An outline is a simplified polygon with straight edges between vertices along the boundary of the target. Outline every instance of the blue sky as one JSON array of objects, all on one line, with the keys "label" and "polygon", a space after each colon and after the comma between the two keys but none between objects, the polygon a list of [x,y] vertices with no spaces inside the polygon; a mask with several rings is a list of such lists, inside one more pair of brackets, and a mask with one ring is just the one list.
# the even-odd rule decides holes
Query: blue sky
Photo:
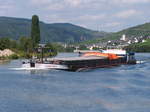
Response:
[{"label": "blue sky", "polygon": [[40,18],[40,20],[45,22],[48,23],[71,23],[85,27],[90,29],[97,30],[101,31],[101,30],[110,32],[117,31],[133,26],[140,24],[147,23],[145,22],[150,22],[150,0],[0,0],[0,16],[18,17],[25,18],[31,18],[32,14],[37,14]]}]

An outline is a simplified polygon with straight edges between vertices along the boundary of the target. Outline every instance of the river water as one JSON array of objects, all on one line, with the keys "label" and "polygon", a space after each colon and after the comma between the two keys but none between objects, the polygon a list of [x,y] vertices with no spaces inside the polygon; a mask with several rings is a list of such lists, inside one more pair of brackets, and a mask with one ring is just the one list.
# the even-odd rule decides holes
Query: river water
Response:
[{"label": "river water", "polygon": [[[146,60],[140,64],[132,65],[122,65],[117,67],[109,68],[103,68],[81,72],[71,72],[51,70],[29,71],[24,70],[20,71],[11,69],[12,68],[21,66],[21,60],[14,60],[8,63],[0,64],[0,112],[150,112],[150,63],[149,58],[150,60],[150,54],[146,54],[136,54],[137,60]],[[59,55],[59,57],[68,56],[73,56],[73,54],[68,54],[64,53]]]}]

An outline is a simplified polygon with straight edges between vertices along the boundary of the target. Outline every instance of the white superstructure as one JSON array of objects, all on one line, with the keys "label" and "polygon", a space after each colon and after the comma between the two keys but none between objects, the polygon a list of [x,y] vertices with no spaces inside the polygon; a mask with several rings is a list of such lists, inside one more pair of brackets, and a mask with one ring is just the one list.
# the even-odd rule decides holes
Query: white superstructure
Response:
[{"label": "white superstructure", "polygon": [[53,64],[51,64],[37,63],[35,63],[35,64],[34,68],[33,66],[32,68],[30,63],[26,63],[22,65],[22,69],[60,69],[64,70],[69,68],[65,65]]},{"label": "white superstructure", "polygon": [[127,51],[126,53],[126,50],[118,49],[109,49],[105,50],[102,50],[103,53],[110,53],[120,55],[126,55]]}]

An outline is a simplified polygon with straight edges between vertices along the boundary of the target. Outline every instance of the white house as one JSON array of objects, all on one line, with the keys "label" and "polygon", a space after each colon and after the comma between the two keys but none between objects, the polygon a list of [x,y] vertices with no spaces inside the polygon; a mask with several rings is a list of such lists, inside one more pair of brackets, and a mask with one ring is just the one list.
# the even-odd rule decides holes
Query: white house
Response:
[{"label": "white house", "polygon": [[120,39],[120,40],[125,41],[126,41],[126,35],[124,33],[121,38]]}]

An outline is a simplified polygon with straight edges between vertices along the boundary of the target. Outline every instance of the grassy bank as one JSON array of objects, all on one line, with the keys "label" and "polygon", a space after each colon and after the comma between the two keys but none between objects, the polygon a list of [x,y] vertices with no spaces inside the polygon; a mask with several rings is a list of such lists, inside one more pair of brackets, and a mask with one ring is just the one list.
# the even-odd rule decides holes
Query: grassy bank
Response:
[{"label": "grassy bank", "polygon": [[18,59],[20,57],[16,54],[12,54],[14,55],[6,56],[0,56],[0,60],[7,60],[14,59]]},{"label": "grassy bank", "polygon": [[127,51],[141,52],[150,52],[150,39],[146,40],[146,42],[140,43],[132,44],[125,48]]}]

